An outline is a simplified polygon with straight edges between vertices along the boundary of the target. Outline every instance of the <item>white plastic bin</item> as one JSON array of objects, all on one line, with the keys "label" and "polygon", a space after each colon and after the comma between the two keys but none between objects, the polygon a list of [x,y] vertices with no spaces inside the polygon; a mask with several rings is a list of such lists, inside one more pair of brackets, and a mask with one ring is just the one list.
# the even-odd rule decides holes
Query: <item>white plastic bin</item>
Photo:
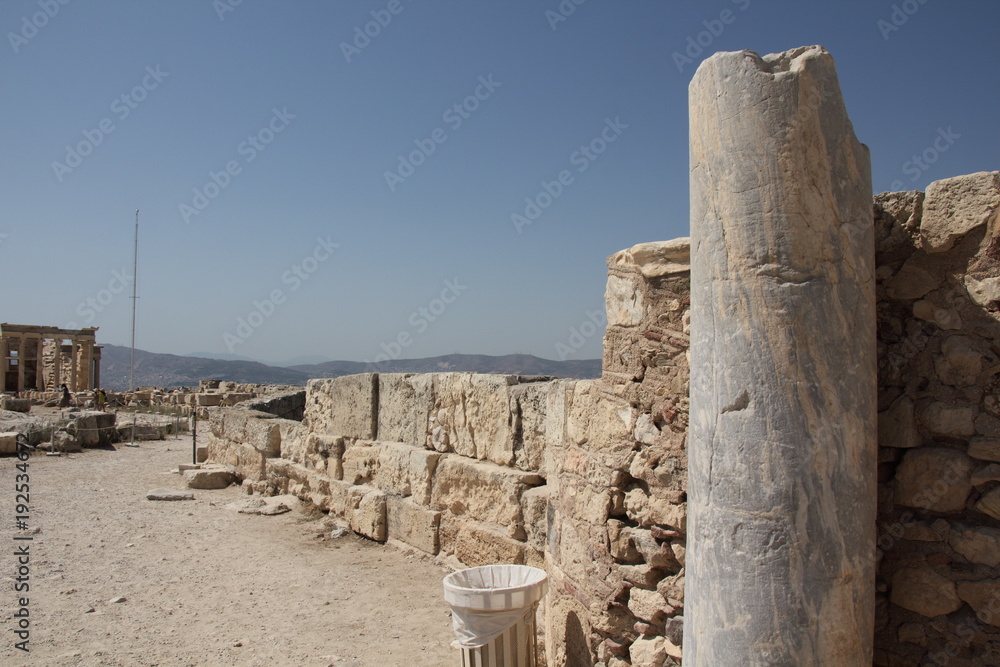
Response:
[{"label": "white plastic bin", "polygon": [[490,565],[458,571],[444,577],[444,596],[452,611],[453,625],[458,645],[462,652],[462,667],[535,667],[537,660],[535,611],[547,590],[547,576],[543,569],[520,565]]}]

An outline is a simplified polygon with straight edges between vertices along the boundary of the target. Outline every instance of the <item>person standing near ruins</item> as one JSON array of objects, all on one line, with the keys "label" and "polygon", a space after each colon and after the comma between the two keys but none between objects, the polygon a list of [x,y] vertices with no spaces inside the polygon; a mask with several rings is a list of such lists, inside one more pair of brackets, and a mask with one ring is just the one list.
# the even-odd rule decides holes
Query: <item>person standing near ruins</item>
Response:
[{"label": "person standing near ruins", "polygon": [[67,385],[64,382],[61,386],[62,396],[60,400],[59,407],[61,408],[69,406],[71,398]]},{"label": "person standing near ruins", "polygon": [[101,412],[105,411],[105,407],[107,399],[106,393],[103,389],[99,388],[96,392],[96,397],[97,407]]}]

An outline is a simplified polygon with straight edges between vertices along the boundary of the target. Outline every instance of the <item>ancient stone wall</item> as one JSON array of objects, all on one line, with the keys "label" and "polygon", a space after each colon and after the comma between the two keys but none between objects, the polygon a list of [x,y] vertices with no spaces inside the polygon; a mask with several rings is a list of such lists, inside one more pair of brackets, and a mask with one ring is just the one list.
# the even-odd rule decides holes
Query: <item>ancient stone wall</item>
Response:
[{"label": "ancient stone wall", "polygon": [[596,658],[606,664],[671,664],[680,654],[683,606],[686,456],[684,448],[688,409],[689,253],[687,238],[671,242],[642,244],[610,256],[606,300],[608,324],[605,341],[602,379],[567,385],[557,408],[565,412],[566,433],[552,434],[548,450],[550,499],[546,566],[551,580],[547,624],[550,662],[557,665],[591,664]]},{"label": "ancient stone wall", "polygon": [[[381,541],[394,541],[471,566],[499,562],[544,566],[551,581],[545,617],[549,665],[659,666],[680,664],[684,604],[690,283],[687,239],[636,246],[609,257],[604,373],[600,380],[577,381],[466,374],[367,374],[309,382],[303,422],[240,408],[212,409],[211,458],[234,466],[249,492],[270,494],[290,492],[344,519],[356,532]],[[875,644],[877,665],[1000,665],[1000,335],[1000,173],[972,175],[933,183],[926,192],[887,193],[875,198],[879,382],[879,562]]]},{"label": "ancient stone wall", "polygon": [[879,571],[877,580],[876,665],[1000,665],[1000,375],[1000,189],[1000,173],[993,171],[932,182],[925,192],[884,193],[875,199],[877,262],[879,389]]},{"label": "ancient stone wall", "polygon": [[511,376],[458,374],[368,374],[309,382],[303,422],[243,408],[213,411],[209,459],[233,466],[249,491],[268,494],[292,493],[345,520],[358,533],[377,541],[396,540],[431,554],[451,555],[466,566],[502,562],[543,565],[546,490],[542,456],[548,395],[558,383]]},{"label": "ancient stone wall", "polygon": [[668,650],[679,656],[683,586],[684,498],[687,371],[688,247],[685,241],[644,244],[609,257],[608,328],[605,378],[589,381],[460,373],[422,374],[363,374],[309,382],[305,395],[304,419],[300,422],[248,407],[267,407],[247,402],[233,409],[211,409],[210,460],[232,466],[250,493],[291,493],[344,520],[357,533],[378,541],[394,541],[470,566],[503,562],[546,567],[553,581],[547,614],[550,664],[592,664],[598,654],[619,664],[633,652],[637,663]]}]

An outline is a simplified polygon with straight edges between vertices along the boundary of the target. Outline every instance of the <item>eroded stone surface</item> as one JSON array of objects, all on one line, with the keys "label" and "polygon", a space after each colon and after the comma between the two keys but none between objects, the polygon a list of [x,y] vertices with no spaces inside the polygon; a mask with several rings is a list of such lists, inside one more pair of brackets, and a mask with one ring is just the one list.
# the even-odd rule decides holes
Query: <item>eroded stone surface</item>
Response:
[{"label": "eroded stone surface", "polygon": [[980,172],[936,181],[928,185],[925,196],[920,232],[923,249],[928,253],[939,253],[951,249],[956,240],[975,228],[985,224],[995,217],[1000,201],[1000,172]]},{"label": "eroded stone surface", "polygon": [[[870,664],[872,627],[876,494],[871,472],[876,466],[875,298],[870,166],[867,148],[857,141],[843,104],[832,57],[821,47],[803,47],[763,58],[752,52],[717,53],[702,63],[690,84],[691,222],[691,422],[689,435],[688,540],[684,640],[685,662],[692,665],[743,664],[749,655],[774,664]],[[811,623],[818,615],[829,622]]]}]

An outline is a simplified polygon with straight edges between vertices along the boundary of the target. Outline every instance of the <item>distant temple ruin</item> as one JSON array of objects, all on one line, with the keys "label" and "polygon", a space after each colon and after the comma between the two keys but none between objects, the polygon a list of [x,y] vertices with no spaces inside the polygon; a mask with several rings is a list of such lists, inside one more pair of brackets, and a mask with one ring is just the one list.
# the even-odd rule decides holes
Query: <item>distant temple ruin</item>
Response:
[{"label": "distant temple ruin", "polygon": [[56,391],[64,382],[72,392],[94,389],[100,385],[101,346],[96,344],[96,326],[79,329],[64,329],[53,327],[0,323],[0,349],[3,361],[3,392],[19,392],[29,390]]}]

